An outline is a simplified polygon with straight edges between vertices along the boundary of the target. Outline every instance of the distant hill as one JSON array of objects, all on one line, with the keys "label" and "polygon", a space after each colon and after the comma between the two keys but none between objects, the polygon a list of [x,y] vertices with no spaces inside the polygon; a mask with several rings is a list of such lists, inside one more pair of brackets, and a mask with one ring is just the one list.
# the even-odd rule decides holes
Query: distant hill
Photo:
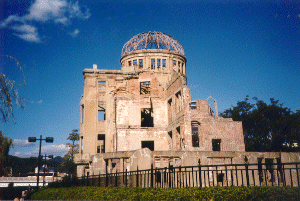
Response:
[{"label": "distant hill", "polygon": [[[36,157],[25,158],[21,158],[14,156],[9,155],[9,158],[12,169],[12,176],[27,176],[27,173],[32,172],[34,172],[36,167],[38,166],[38,158]],[[52,159],[47,159],[46,162],[47,166],[50,167],[54,167],[56,172],[57,171],[62,172],[66,172],[66,168],[61,166],[62,161],[63,163],[63,158],[59,156],[56,157]],[[46,163],[45,162],[44,157],[41,162],[41,166]]]}]

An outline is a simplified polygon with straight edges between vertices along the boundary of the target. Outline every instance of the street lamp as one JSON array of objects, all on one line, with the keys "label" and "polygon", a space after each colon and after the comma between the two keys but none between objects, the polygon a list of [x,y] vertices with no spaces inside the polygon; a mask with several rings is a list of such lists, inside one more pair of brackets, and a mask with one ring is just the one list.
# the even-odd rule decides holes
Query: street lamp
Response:
[{"label": "street lamp", "polygon": [[40,135],[40,139],[36,139],[36,137],[28,137],[28,142],[36,142],[36,140],[40,140],[39,150],[38,163],[38,167],[37,182],[37,191],[39,188],[39,174],[40,170],[41,154],[41,146],[42,140],[44,140],[48,143],[53,143],[53,137],[46,137],[46,139],[42,139],[42,135]]},{"label": "street lamp", "polygon": [[45,175],[46,177],[45,173],[46,159],[46,157],[51,158],[53,159],[53,155],[48,155],[48,157],[45,153],[45,158],[44,171],[43,185],[44,188],[45,182]]}]

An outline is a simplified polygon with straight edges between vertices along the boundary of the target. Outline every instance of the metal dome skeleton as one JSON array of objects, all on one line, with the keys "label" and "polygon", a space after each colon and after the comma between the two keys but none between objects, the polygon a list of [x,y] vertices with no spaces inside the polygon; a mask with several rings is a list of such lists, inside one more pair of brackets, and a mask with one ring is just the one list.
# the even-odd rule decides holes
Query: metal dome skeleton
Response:
[{"label": "metal dome skeleton", "polygon": [[136,35],[132,38],[126,43],[123,45],[121,56],[122,56],[129,53],[133,51],[147,49],[162,49],[170,51],[173,51],[178,53],[184,55],[184,50],[181,44],[175,39],[171,36],[167,34],[159,32],[145,32],[137,35]]}]

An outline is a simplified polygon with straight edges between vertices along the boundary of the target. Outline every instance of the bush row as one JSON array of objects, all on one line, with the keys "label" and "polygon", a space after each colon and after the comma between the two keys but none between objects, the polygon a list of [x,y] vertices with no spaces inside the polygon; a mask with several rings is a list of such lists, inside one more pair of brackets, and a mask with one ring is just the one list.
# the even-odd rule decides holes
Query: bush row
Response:
[{"label": "bush row", "polygon": [[267,187],[269,186],[261,187],[212,187],[171,189],[150,188],[128,187],[94,187],[90,186],[88,187],[74,187],[52,188],[44,188],[34,193],[30,197],[30,199],[35,200],[217,200],[281,200],[300,200],[300,188],[292,187]]}]

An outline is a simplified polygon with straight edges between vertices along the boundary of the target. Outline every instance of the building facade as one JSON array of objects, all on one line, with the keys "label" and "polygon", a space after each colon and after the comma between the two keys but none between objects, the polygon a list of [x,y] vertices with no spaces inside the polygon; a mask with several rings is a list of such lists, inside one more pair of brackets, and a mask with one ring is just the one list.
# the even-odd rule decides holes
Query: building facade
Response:
[{"label": "building facade", "polygon": [[90,69],[84,69],[84,93],[81,98],[80,153],[76,155],[75,160],[78,165],[78,175],[103,173],[108,170],[113,171],[135,170],[136,166],[147,169],[151,163],[156,167],[163,167],[170,163],[177,165],[197,164],[199,158],[204,163],[231,163],[235,160],[242,161],[245,154],[245,147],[243,135],[242,122],[233,121],[232,119],[219,117],[215,101],[215,113],[211,108],[207,100],[192,100],[190,90],[187,86],[186,70],[188,70],[187,63],[183,48],[177,40],[166,34],[158,32],[148,32],[136,35],[125,44],[122,50],[120,62],[122,70],[108,70],[98,69],[96,64]]}]

